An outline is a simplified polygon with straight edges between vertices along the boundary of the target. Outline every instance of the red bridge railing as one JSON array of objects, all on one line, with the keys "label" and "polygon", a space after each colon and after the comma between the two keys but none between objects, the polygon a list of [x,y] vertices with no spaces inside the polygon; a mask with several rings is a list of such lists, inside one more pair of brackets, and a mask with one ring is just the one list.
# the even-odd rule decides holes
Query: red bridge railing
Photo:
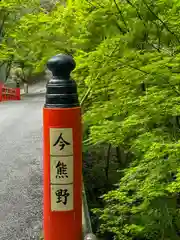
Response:
[{"label": "red bridge railing", "polygon": [[0,83],[0,102],[3,101],[19,100],[20,100],[20,87],[12,88],[7,87],[2,83]]}]

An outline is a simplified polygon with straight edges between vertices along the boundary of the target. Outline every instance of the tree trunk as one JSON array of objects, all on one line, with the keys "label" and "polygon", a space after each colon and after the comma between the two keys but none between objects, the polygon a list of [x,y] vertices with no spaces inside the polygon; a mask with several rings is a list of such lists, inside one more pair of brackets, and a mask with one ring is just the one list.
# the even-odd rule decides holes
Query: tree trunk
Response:
[{"label": "tree trunk", "polygon": [[106,179],[108,182],[109,178],[109,173],[110,159],[111,149],[112,145],[110,144],[109,144],[107,152],[107,157],[106,159],[105,172]]}]

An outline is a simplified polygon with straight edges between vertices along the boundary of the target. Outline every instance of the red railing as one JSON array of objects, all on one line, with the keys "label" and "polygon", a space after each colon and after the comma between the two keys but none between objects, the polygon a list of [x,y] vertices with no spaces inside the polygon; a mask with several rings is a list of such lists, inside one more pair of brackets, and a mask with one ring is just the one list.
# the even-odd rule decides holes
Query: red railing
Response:
[{"label": "red railing", "polygon": [[7,87],[2,83],[0,83],[0,102],[3,101],[19,100],[20,100],[20,89],[19,87],[15,88],[11,88]]}]

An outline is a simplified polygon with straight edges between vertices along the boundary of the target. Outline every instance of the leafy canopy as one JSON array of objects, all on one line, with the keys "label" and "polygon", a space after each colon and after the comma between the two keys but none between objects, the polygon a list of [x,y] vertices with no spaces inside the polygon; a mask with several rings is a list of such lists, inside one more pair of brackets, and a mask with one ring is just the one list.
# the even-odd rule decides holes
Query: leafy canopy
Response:
[{"label": "leafy canopy", "polygon": [[16,47],[14,52],[18,58],[29,59],[37,71],[42,69],[48,58],[57,53],[62,52],[73,54],[77,62],[77,67],[73,75],[79,85],[79,93],[83,103],[84,120],[89,128],[89,134],[86,143],[90,145],[109,144],[122,147],[132,155],[128,167],[120,169],[117,189],[109,192],[103,196],[105,203],[105,208],[96,210],[101,222],[101,231],[109,231],[114,233],[117,239],[127,240],[134,239],[153,239],[174,240],[179,239],[180,229],[179,215],[180,165],[179,159],[180,153],[180,109],[179,105],[180,97],[180,79],[179,75],[180,69],[180,24],[179,15],[180,5],[178,0],[159,0],[155,1],[149,0],[106,0],[102,1],[72,0],[63,5],[58,2],[51,11],[47,12],[42,8],[38,13],[27,14],[20,19],[13,32],[13,43]]}]

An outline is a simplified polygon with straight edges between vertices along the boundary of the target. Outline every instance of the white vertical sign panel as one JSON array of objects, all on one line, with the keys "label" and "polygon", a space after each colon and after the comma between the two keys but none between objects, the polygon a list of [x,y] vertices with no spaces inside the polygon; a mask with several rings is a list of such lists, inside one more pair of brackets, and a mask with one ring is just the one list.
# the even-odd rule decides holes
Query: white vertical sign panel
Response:
[{"label": "white vertical sign panel", "polygon": [[72,129],[70,128],[50,128],[50,155],[62,156],[73,155],[73,144]]},{"label": "white vertical sign panel", "polygon": [[73,137],[71,128],[50,128],[50,170],[51,192],[51,211],[69,211],[73,210],[74,205],[73,198],[73,178],[74,178],[73,174],[74,170],[73,157]]},{"label": "white vertical sign panel", "polygon": [[51,156],[50,159],[50,173],[51,183],[54,184],[68,184],[73,183],[73,156],[69,156],[57,157]]},{"label": "white vertical sign panel", "polygon": [[51,211],[69,211],[73,210],[73,184],[69,184],[71,185],[51,185]]}]

